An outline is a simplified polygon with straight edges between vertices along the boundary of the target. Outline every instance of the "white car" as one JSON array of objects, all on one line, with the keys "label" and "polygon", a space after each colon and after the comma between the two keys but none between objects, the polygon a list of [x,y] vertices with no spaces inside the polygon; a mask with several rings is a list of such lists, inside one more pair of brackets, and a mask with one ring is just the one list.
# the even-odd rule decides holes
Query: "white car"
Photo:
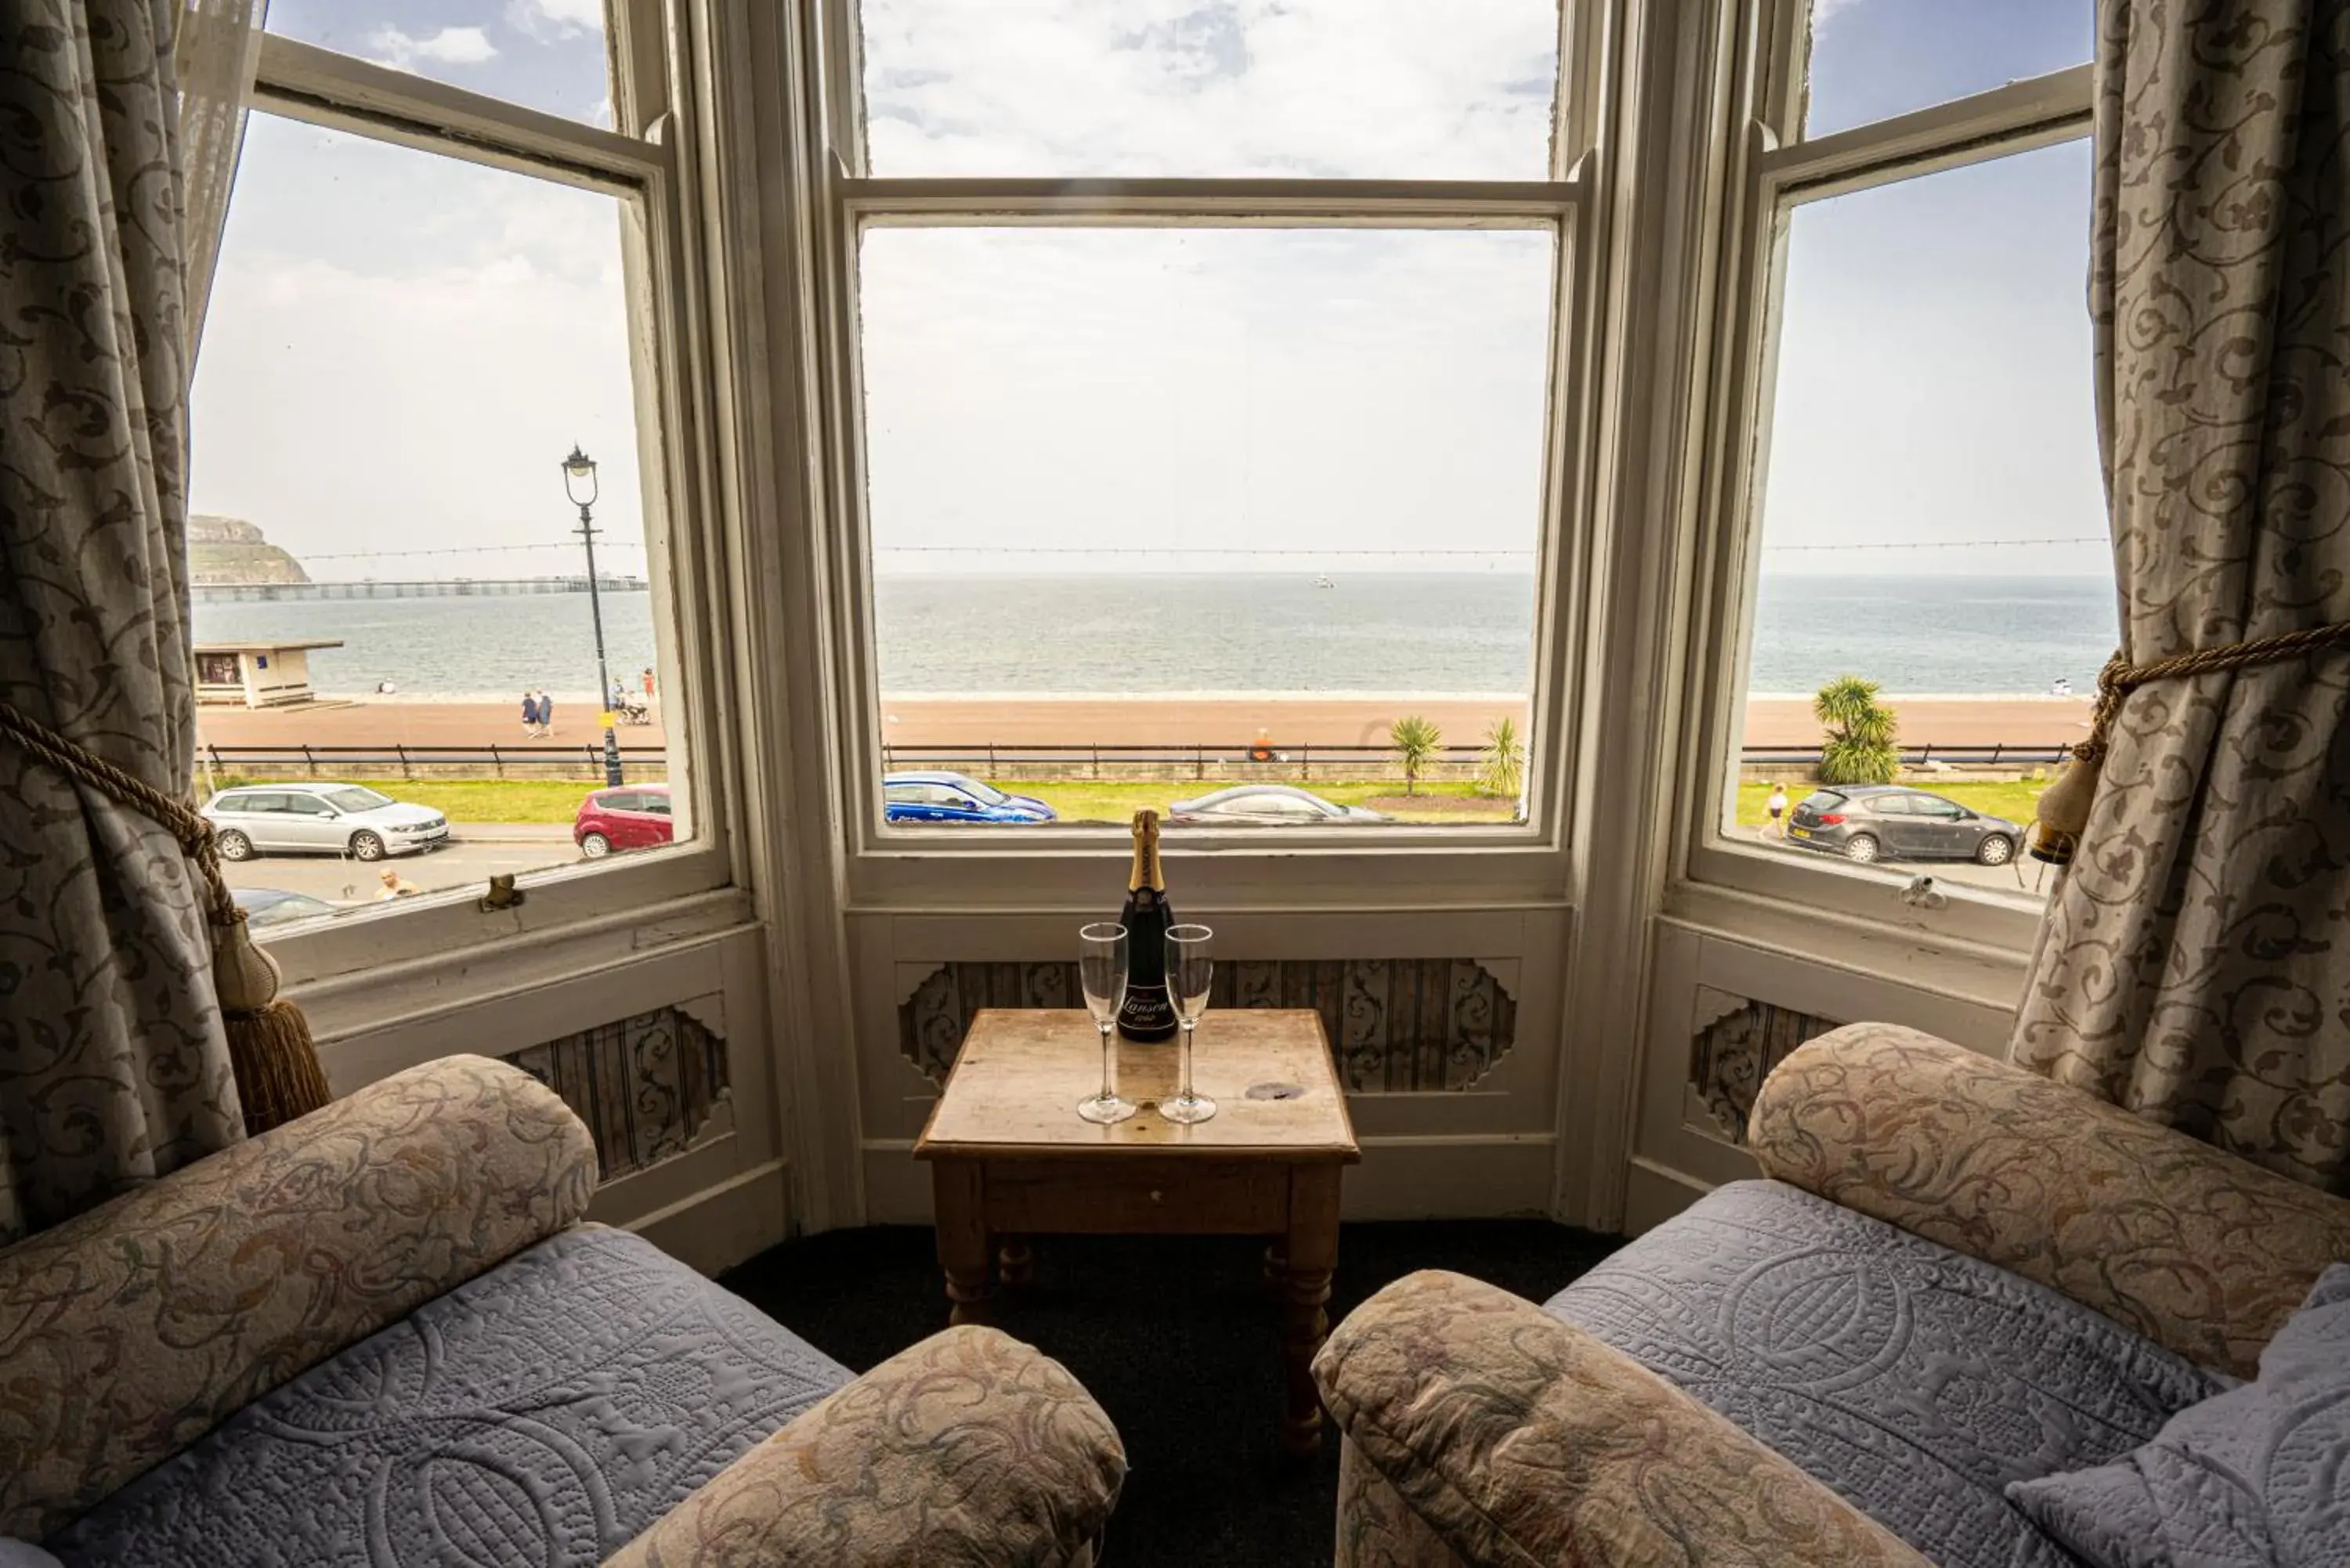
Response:
[{"label": "white car", "polygon": [[269,852],[325,853],[369,861],[435,848],[448,840],[446,817],[431,808],[398,802],[371,789],[348,783],[253,784],[217,792],[200,812],[213,825],[221,858],[236,863]]}]

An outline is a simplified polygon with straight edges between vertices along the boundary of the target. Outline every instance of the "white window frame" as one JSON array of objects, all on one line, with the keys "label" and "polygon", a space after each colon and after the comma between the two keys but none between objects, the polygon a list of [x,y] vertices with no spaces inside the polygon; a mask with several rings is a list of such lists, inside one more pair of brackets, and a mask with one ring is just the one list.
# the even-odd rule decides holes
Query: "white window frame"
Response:
[{"label": "white window frame", "polygon": [[1722,279],[1713,331],[1723,348],[1699,455],[1700,620],[1688,654],[1697,743],[1686,753],[1676,794],[1679,873],[1667,893],[1666,914],[1808,939],[1827,929],[1865,940],[1892,933],[1957,956],[1998,959],[2029,951],[2042,920],[2042,905],[2028,898],[1938,879],[1944,902],[1932,909],[1900,898],[1916,871],[1798,857],[1727,837],[1722,829],[1725,794],[1738,776],[1762,537],[1763,488],[1775,389],[1789,218],[1800,205],[2086,138],[2090,133],[2094,68],[2087,64],[1812,140],[1802,140],[1810,0],[1758,0],[1746,9],[1750,88],[1743,104],[1745,132],[1722,229]]},{"label": "white window frame", "polygon": [[[830,585],[833,741],[843,764],[836,781],[847,858],[847,908],[1055,902],[1100,892],[1104,861],[1127,854],[1124,827],[1034,828],[884,824],[882,745],[858,337],[858,237],[863,225],[1523,228],[1550,231],[1555,243],[1537,558],[1530,762],[1524,824],[1377,828],[1291,827],[1185,831],[1169,846],[1195,897],[1240,900],[1274,887],[1287,898],[1362,896],[1366,873],[1398,889],[1396,908],[1447,901],[1484,905],[1510,893],[1555,899],[1565,892],[1586,672],[1577,655],[1587,612],[1597,285],[1599,154],[1607,4],[1563,4],[1550,179],[1526,182],[1147,178],[872,177],[866,172],[857,0],[793,0],[815,47],[801,61],[803,90],[821,94],[822,112],[811,118],[823,181],[810,205],[819,352],[823,511],[820,571]],[[1414,861],[1408,878],[1372,865],[1399,856]]]},{"label": "white window frame", "polygon": [[[708,315],[691,171],[681,165],[685,79],[665,55],[676,22],[664,0],[607,0],[616,130],[547,113],[269,33],[261,39],[253,109],[415,151],[606,194],[619,199],[650,580],[667,687],[669,765],[691,835],[674,847],[596,862],[553,865],[518,877],[525,902],[494,911],[480,908],[481,886],[440,890],[267,935],[270,951],[307,1005],[370,1015],[400,1003],[378,983],[405,971],[433,968],[456,951],[521,940],[560,968],[558,938],[608,941],[660,908],[677,931],[739,924],[748,907],[738,883],[731,737],[722,725],[723,612],[712,572],[725,558],[710,437],[719,392],[697,330]],[[551,516],[560,504],[559,452],[546,454]],[[536,979],[542,963],[516,958],[515,982]]]}]

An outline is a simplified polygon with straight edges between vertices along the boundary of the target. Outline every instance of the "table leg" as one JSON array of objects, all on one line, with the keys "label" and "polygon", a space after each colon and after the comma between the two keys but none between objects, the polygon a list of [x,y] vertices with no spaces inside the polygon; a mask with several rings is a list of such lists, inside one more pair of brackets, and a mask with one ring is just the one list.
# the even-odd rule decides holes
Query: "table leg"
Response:
[{"label": "table leg", "polygon": [[1299,1166],[1292,1172],[1288,1231],[1282,1243],[1278,1270],[1281,1340],[1286,1377],[1286,1407],[1283,1434],[1285,1449],[1302,1458],[1318,1452],[1322,1443],[1322,1410],[1318,1393],[1310,1372],[1311,1361],[1329,1333],[1326,1311],[1337,1248],[1340,1167]]},{"label": "table leg", "polygon": [[976,1162],[941,1160],[933,1163],[934,1211],[938,1254],[951,1306],[950,1325],[987,1323],[992,1251],[984,1220],[983,1174]]},{"label": "table leg", "polygon": [[1034,1284],[1035,1255],[1031,1240],[1024,1236],[1006,1236],[1001,1241],[998,1257],[1000,1282],[1006,1288],[1021,1288]]}]

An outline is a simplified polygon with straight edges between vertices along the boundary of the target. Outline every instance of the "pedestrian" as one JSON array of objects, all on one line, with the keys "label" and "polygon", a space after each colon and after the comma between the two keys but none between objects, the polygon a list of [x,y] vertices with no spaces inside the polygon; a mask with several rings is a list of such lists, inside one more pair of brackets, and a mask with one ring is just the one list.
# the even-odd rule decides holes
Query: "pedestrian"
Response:
[{"label": "pedestrian", "polygon": [[386,866],[380,872],[380,880],[383,890],[378,897],[380,901],[418,895],[421,890],[418,886],[401,877],[397,870]]},{"label": "pedestrian", "polygon": [[641,671],[641,684],[644,696],[649,706],[655,694],[655,672],[650,666]]},{"label": "pedestrian", "polygon": [[1788,805],[1788,797],[1782,784],[1773,780],[1766,805],[1771,836],[1785,838],[1785,831],[1783,820]]},{"label": "pedestrian", "polygon": [[552,697],[543,688],[537,692],[541,735],[551,736],[554,732],[555,705]]},{"label": "pedestrian", "polygon": [[541,711],[535,693],[526,691],[522,700],[522,718],[524,732],[527,738],[540,733]]}]

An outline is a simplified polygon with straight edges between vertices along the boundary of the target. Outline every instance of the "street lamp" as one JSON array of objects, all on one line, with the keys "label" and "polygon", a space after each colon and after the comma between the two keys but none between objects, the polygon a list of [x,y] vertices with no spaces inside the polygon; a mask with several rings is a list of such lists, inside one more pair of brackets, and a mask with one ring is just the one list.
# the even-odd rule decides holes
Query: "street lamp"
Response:
[{"label": "street lamp", "polygon": [[598,493],[596,464],[576,443],[572,452],[562,463],[567,497],[578,507],[580,522],[577,532],[585,548],[598,670],[598,708],[606,714],[603,757],[607,787],[616,787],[624,783],[616,736],[611,722],[611,691],[600,612],[600,599],[593,542],[598,531],[592,522],[591,507]]}]

